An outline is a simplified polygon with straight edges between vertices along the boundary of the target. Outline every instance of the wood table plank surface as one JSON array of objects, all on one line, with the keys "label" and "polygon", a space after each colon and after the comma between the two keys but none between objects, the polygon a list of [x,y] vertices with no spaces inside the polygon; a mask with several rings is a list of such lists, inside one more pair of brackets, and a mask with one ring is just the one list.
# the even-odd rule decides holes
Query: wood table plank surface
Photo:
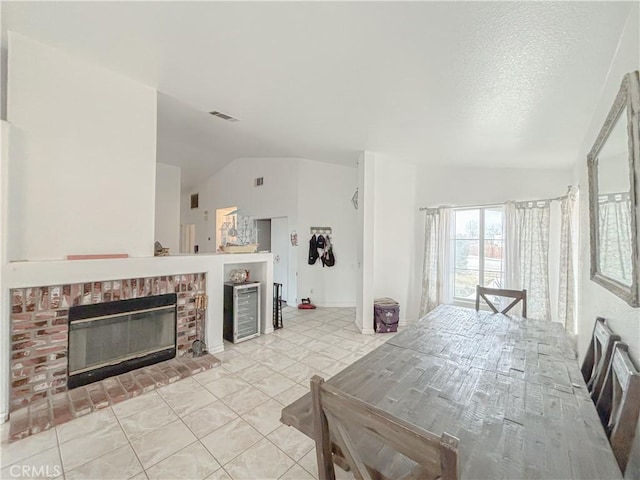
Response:
[{"label": "wood table plank surface", "polygon": [[[328,380],[329,384],[438,435],[446,431],[460,439],[459,454],[461,479],[535,478],[558,479],[617,479],[622,477],[581,374],[572,345],[562,326],[558,323],[490,313],[443,304],[416,324],[407,328],[367,355]],[[281,421],[313,438],[311,400],[307,394],[283,409]],[[389,468],[401,468],[402,461],[388,457]],[[399,472],[391,470],[385,473],[391,479]],[[376,452],[376,456],[393,454],[385,450]]]}]

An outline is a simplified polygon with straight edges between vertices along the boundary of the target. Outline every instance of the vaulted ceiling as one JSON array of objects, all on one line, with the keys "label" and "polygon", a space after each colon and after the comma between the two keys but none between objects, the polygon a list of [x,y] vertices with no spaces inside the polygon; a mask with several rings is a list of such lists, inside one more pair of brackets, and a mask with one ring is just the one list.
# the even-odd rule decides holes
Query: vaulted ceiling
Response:
[{"label": "vaulted ceiling", "polygon": [[[628,2],[282,2],[2,2],[3,29],[16,31],[83,57],[159,89],[158,161],[184,166],[189,179],[212,173],[236,157],[300,157],[352,165],[359,150],[372,150],[412,162],[493,167],[569,168],[576,159],[632,3]],[[214,109],[240,119],[233,124],[206,114]]]}]

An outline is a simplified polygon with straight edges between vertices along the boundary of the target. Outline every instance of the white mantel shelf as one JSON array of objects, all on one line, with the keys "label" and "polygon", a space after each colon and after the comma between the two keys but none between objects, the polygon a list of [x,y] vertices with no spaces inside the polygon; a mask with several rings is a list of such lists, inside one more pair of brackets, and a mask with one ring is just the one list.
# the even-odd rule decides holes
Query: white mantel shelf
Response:
[{"label": "white mantel shelf", "polygon": [[[270,253],[238,254],[189,254],[160,257],[134,257],[118,259],[66,260],[11,262],[6,267],[4,281],[6,288],[21,288],[98,281],[106,281],[130,278],[205,272],[218,270],[222,273],[223,265],[267,262],[272,264],[274,256]],[[272,277],[263,279],[272,283]]]}]

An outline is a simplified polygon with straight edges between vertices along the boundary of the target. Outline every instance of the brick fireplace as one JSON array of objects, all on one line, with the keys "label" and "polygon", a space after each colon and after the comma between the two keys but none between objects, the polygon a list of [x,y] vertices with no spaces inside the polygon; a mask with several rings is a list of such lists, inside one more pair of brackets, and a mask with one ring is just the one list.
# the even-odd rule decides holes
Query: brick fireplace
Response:
[{"label": "brick fireplace", "polygon": [[[18,409],[67,390],[68,371],[69,317],[70,306],[91,305],[175,293],[177,297],[177,356],[182,356],[191,351],[191,345],[196,336],[196,319],[195,296],[205,291],[207,274],[201,273],[69,284],[15,289],[10,290],[11,304],[11,411]],[[199,327],[204,331],[204,324]]]}]

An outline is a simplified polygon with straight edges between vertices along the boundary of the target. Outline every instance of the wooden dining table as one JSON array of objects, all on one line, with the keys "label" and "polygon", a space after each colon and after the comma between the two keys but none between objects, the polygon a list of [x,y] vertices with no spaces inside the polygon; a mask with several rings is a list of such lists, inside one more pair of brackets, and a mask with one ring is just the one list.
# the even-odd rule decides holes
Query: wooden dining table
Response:
[{"label": "wooden dining table", "polygon": [[[442,305],[330,379],[327,383],[400,418],[438,435],[446,432],[459,438],[459,469],[461,479],[541,478],[548,479],[618,479],[622,476],[580,371],[572,344],[562,325],[554,322],[486,312],[448,305]],[[314,438],[310,393],[283,408],[281,421]],[[407,467],[387,449],[369,453],[387,470],[380,472],[387,478],[398,478]]]}]

